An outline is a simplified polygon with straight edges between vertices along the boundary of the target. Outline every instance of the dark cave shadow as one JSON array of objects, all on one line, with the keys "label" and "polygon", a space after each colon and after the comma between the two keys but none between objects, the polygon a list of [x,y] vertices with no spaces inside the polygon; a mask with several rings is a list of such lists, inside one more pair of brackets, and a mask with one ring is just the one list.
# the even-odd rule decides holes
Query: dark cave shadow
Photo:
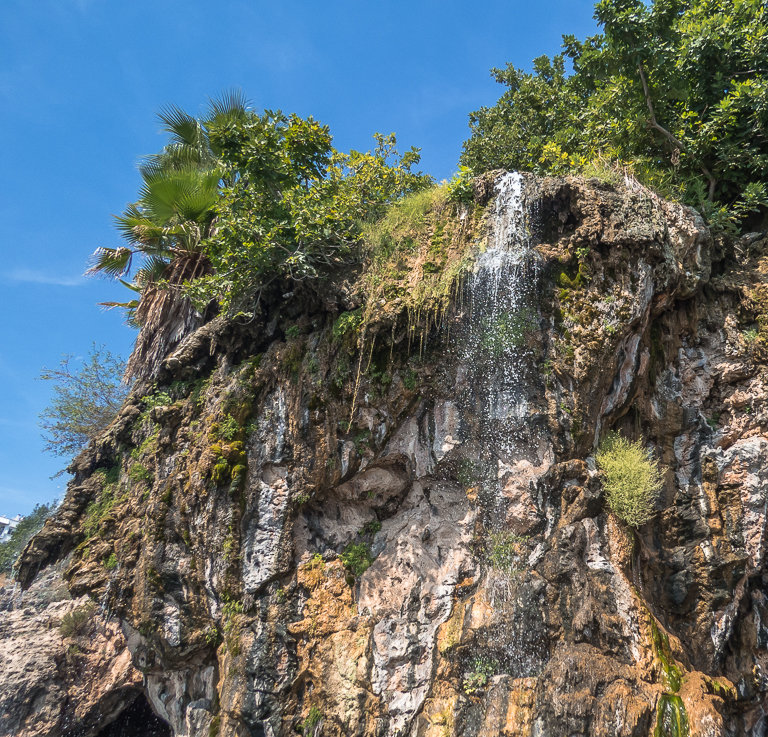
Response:
[{"label": "dark cave shadow", "polygon": [[153,712],[144,694],[140,692],[133,702],[117,716],[115,720],[98,732],[97,737],[172,737],[172,732],[170,726]]}]

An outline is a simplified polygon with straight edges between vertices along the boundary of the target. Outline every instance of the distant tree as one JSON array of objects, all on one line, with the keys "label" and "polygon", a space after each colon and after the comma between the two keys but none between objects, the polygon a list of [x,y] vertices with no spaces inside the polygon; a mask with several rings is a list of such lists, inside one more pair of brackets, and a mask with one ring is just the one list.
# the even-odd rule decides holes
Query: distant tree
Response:
[{"label": "distant tree", "polygon": [[121,382],[125,363],[104,347],[94,344],[88,357],[79,369],[73,366],[73,356],[65,356],[57,369],[43,369],[40,376],[42,380],[53,382],[53,399],[39,417],[39,422],[46,445],[45,450],[59,456],[73,456],[99,435],[115,417],[129,391],[129,386]]},{"label": "distant tree", "polygon": [[[644,183],[701,209],[714,225],[735,230],[745,215],[768,206],[768,6],[761,0],[600,0],[594,14],[604,33],[580,41],[565,35],[562,56],[536,58],[531,74],[511,66],[492,71],[498,81],[508,87],[495,106],[482,108],[470,115],[471,137],[465,144],[461,162],[479,172],[496,168],[519,169],[556,174],[594,170],[594,161],[608,161],[629,169]],[[572,63],[573,73],[567,71],[566,60]]]},{"label": "distant tree", "polygon": [[30,514],[22,518],[11,534],[10,539],[4,543],[0,543],[0,573],[10,573],[14,563],[29,541],[42,527],[46,519],[55,510],[55,504],[48,505],[43,504],[36,506]]}]

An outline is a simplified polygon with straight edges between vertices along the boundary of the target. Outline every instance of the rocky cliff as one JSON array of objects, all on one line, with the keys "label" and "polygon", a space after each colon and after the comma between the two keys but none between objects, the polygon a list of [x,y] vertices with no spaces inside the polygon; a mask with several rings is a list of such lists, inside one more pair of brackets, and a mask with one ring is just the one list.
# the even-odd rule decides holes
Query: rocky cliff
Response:
[{"label": "rocky cliff", "polygon": [[[415,245],[360,297],[364,277],[339,278],[320,289],[279,290],[249,319],[216,318],[193,333],[156,369],[156,383],[136,391],[101,440],[78,457],[66,499],[21,557],[17,589],[6,590],[0,636],[0,733],[19,736],[174,735],[187,737],[312,735],[517,736],[765,735],[768,731],[768,611],[765,535],[768,488],[768,373],[765,368],[768,237],[755,233],[733,241],[713,238],[696,212],[661,200],[633,183],[498,174],[476,181],[473,204],[440,206],[423,215]],[[609,429],[643,441],[664,470],[664,488],[653,519],[635,531],[609,512],[593,453]],[[412,300],[423,284],[440,285],[441,300]]]}]

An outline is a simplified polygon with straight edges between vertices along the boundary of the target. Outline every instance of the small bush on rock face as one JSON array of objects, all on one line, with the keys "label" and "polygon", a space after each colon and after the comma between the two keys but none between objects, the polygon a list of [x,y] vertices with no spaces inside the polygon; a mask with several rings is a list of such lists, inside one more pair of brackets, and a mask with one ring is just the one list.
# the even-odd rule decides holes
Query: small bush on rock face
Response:
[{"label": "small bush on rock face", "polygon": [[601,444],[596,456],[597,464],[603,475],[603,483],[609,507],[617,516],[631,526],[637,527],[648,521],[655,514],[655,504],[663,485],[661,472],[656,462],[642,445],[641,441],[631,441],[616,433],[609,433]]},{"label": "small bush on rock face", "polygon": [[76,608],[63,616],[59,629],[61,636],[65,638],[83,635],[88,630],[90,623],[95,611],[95,606],[90,602]]},{"label": "small bush on rock face", "polygon": [[359,577],[368,569],[373,562],[373,558],[370,547],[367,543],[349,543],[340,555],[340,559],[344,565],[354,576]]}]

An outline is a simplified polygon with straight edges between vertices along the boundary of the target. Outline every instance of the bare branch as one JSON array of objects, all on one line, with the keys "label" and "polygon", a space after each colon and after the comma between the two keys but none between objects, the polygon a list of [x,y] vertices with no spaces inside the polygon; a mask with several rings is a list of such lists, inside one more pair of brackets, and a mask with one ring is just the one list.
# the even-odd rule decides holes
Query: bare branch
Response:
[{"label": "bare branch", "polygon": [[[650,92],[642,62],[638,62],[638,70],[642,84],[646,103],[649,111],[650,118],[649,125],[663,135],[680,150],[691,155],[687,146],[669,131],[658,123],[655,113]],[[714,197],[714,193],[717,181],[707,167],[699,163],[699,167],[709,182],[708,199],[711,203]]]}]

